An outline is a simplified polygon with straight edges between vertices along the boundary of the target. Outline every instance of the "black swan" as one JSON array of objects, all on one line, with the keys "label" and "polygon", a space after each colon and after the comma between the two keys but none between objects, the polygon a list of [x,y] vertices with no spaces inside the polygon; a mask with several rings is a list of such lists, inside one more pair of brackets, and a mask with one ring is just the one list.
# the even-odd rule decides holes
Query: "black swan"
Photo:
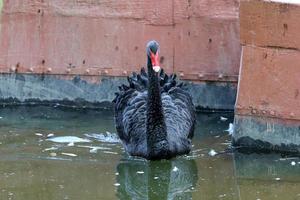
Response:
[{"label": "black swan", "polygon": [[194,134],[195,118],[195,109],[190,95],[182,88],[182,84],[177,83],[175,74],[168,76],[159,66],[159,45],[155,40],[148,42],[146,51],[147,53],[147,73],[143,67],[140,74],[133,73],[131,77],[128,77],[129,86],[123,85],[119,87],[119,91],[113,101],[115,104],[115,120],[117,132],[122,142],[125,149],[130,155],[143,157],[151,160],[164,159],[168,159],[175,156],[189,153],[191,146],[191,140]]}]

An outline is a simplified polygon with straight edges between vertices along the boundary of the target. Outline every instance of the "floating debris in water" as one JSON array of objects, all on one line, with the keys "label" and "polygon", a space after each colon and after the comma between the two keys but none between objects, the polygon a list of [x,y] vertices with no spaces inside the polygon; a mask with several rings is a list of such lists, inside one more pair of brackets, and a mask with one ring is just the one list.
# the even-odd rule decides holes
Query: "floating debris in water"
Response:
[{"label": "floating debris in water", "polygon": [[117,187],[121,185],[119,183],[115,183],[114,186],[118,186]]},{"label": "floating debris in water", "polygon": [[219,144],[226,145],[228,145],[226,146],[233,144],[230,142],[224,142]]},{"label": "floating debris in water", "polygon": [[0,119],[2,119],[4,118],[0,116]]},{"label": "floating debris in water", "polygon": [[51,133],[47,135],[48,138],[51,137],[55,136],[53,135],[55,134]]},{"label": "floating debris in water", "polygon": [[280,181],[282,179],[278,177],[274,179],[277,181]]},{"label": "floating debris in water", "polygon": [[293,160],[291,163],[292,166],[295,166],[296,164],[295,160],[294,162]]},{"label": "floating debris in water", "polygon": [[47,141],[50,141],[58,143],[84,143],[91,142],[91,140],[78,137],[74,136],[60,136],[56,137],[48,138]]},{"label": "floating debris in water", "polygon": [[98,149],[99,148],[92,148],[92,150],[91,148],[89,152],[92,153],[97,153]]},{"label": "floating debris in water", "polygon": [[196,149],[191,152],[194,153],[199,152],[204,150],[202,149]]},{"label": "floating debris in water", "polygon": [[225,131],[229,132],[229,135],[232,135],[234,130],[234,125],[231,123],[229,123],[229,128],[226,130]]},{"label": "floating debris in water", "polygon": [[221,115],[220,120],[223,121],[227,121],[229,119],[225,117],[223,117]]},{"label": "floating debris in water", "polygon": [[226,197],[226,194],[221,194],[223,195],[219,195],[219,198],[223,198]]},{"label": "floating debris in water", "polygon": [[140,174],[144,174],[144,171],[138,171],[135,173]]},{"label": "floating debris in water", "polygon": [[57,150],[59,148],[55,147],[49,147],[51,148],[47,148],[42,151],[48,151]]},{"label": "floating debris in water", "polygon": [[57,156],[58,155],[54,152],[51,152],[49,155],[53,157]]},{"label": "floating debris in water", "polygon": [[118,176],[120,174],[117,172],[114,174]]},{"label": "floating debris in water", "polygon": [[214,149],[212,149],[207,153],[211,156],[214,156],[218,154]]},{"label": "floating debris in water", "polygon": [[67,146],[74,146],[74,142],[70,142],[70,144],[69,142]]},{"label": "floating debris in water", "polygon": [[159,179],[159,177],[154,177],[155,180]]},{"label": "floating debris in water", "polygon": [[175,172],[179,170],[176,166],[171,170]]},{"label": "floating debris in water", "polygon": [[91,149],[88,151],[91,153],[97,153],[98,150],[111,150],[111,148],[109,147],[104,147],[94,146],[90,146],[78,145],[77,147],[87,148]]},{"label": "floating debris in water", "polygon": [[105,153],[109,154],[113,154],[117,155],[119,153],[115,152],[107,151],[102,151]]},{"label": "floating debris in water", "polygon": [[60,105],[61,104],[57,103],[52,107],[56,108],[60,106]]},{"label": "floating debris in water", "polygon": [[65,153],[63,152],[60,154],[73,157],[76,157],[78,155],[71,153]]},{"label": "floating debris in water", "polygon": [[43,136],[43,134],[41,133],[35,133],[36,136]]},{"label": "floating debris in water", "polygon": [[297,157],[288,157],[286,158],[280,158],[279,161],[293,160],[295,160],[299,158]]},{"label": "floating debris in water", "polygon": [[107,134],[102,133],[98,134],[97,133],[93,133],[85,134],[86,137],[92,138],[96,140],[101,142],[114,143],[120,143],[120,140],[117,134],[108,132],[105,133]]}]

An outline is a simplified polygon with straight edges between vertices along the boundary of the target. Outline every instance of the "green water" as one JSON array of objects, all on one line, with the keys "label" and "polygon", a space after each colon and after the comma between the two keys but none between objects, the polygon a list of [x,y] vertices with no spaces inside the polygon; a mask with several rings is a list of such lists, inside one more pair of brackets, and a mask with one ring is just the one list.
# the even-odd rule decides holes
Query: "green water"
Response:
[{"label": "green water", "polygon": [[[193,142],[194,146],[190,155],[180,157],[170,160],[150,162],[145,160],[127,156],[114,134],[113,113],[107,110],[76,110],[51,107],[15,107],[15,108],[0,108],[0,199],[44,200],[79,199],[85,200],[102,199],[194,199],[213,200],[217,199],[264,200],[274,199],[293,200],[300,199],[300,159],[282,157],[277,154],[246,154],[226,152],[230,144],[230,135],[225,131],[233,120],[233,113],[217,113],[213,114],[203,113],[197,114],[197,126]],[[75,139],[83,139],[87,142],[76,143]],[[59,142],[51,141],[55,137]],[[220,120],[221,116],[229,119]],[[213,156],[213,152],[221,153]]]}]

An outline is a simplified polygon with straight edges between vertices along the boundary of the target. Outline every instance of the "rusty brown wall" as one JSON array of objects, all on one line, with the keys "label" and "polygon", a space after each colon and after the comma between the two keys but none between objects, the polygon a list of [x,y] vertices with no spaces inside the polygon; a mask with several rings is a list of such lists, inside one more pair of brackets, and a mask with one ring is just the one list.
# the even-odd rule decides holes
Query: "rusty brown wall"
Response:
[{"label": "rusty brown wall", "polygon": [[300,4],[294,4],[256,0],[250,1],[242,1],[240,10],[241,30],[241,41],[243,45],[242,61],[237,104],[237,113],[243,115],[263,116],[283,119],[300,120],[300,33]]},{"label": "rusty brown wall", "polygon": [[282,151],[286,151],[296,153],[300,153],[300,50],[300,4],[292,3],[292,1],[280,0],[273,1],[265,0],[242,0],[240,6],[240,32],[242,47],[242,51],[238,92],[238,96],[235,108],[235,132],[233,136],[234,140],[237,145],[262,149]]},{"label": "rusty brown wall", "polygon": [[145,45],[148,40],[155,39],[160,42],[161,47],[162,65],[168,72],[178,72],[183,79],[196,80],[231,81],[236,82],[238,77],[240,53],[238,8],[239,0],[131,0],[46,0],[4,0],[1,16],[0,73],[20,73],[73,74],[123,76],[138,69],[145,64]]}]

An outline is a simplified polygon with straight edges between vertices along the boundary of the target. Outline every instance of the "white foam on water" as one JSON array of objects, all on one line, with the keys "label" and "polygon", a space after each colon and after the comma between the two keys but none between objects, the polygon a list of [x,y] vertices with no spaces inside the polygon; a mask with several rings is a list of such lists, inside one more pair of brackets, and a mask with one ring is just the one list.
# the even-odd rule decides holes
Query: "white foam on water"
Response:
[{"label": "white foam on water", "polygon": [[46,136],[48,137],[53,137],[54,135],[55,134],[51,133]]},{"label": "white foam on water", "polygon": [[47,148],[42,151],[50,151],[57,150],[59,148],[57,147],[49,147],[51,148]]},{"label": "white foam on water", "polygon": [[69,142],[67,146],[74,146],[74,142],[70,142],[70,144]]},{"label": "white foam on water", "polygon": [[295,160],[294,162],[293,160],[291,163],[292,166],[295,166],[296,164]]},{"label": "white foam on water", "polygon": [[229,132],[229,135],[232,135],[234,131],[234,125],[231,123],[229,123],[229,128],[226,130],[225,131]]},{"label": "white foam on water", "polygon": [[117,155],[118,153],[117,152],[107,151],[103,151],[103,153],[109,154],[113,154]]},{"label": "white foam on water", "polygon": [[[77,147],[88,148],[89,148],[91,153],[96,153],[98,149],[99,150],[109,150],[113,149],[109,147],[93,146],[89,146],[81,145],[77,145]],[[94,151],[96,152],[93,152]]]},{"label": "white foam on water", "polygon": [[43,136],[43,134],[41,133],[35,133],[36,136]]},{"label": "white foam on water", "polygon": [[213,156],[217,155],[217,152],[213,149],[211,149],[208,154],[211,156]]},{"label": "white foam on water", "polygon": [[223,121],[227,121],[228,119],[228,118],[220,116],[220,120]]},{"label": "white foam on water", "polygon": [[56,137],[52,137],[45,140],[50,141],[58,143],[69,143],[67,144],[74,143],[84,143],[91,142],[91,140],[78,137],[74,136],[60,136]]},{"label": "white foam on water", "polygon": [[92,153],[97,153],[98,149],[99,148],[92,148],[92,150],[91,148],[89,152]]},{"label": "white foam on water", "polygon": [[76,157],[78,155],[71,153],[67,153],[63,152],[60,154],[73,157]]},{"label": "white foam on water", "polygon": [[112,143],[120,143],[120,140],[117,134],[108,132],[104,133],[106,134],[102,133],[89,133],[84,135],[87,137],[92,138],[96,140],[101,142]]},{"label": "white foam on water", "polygon": [[176,166],[171,170],[174,172],[178,171],[179,170]]}]

